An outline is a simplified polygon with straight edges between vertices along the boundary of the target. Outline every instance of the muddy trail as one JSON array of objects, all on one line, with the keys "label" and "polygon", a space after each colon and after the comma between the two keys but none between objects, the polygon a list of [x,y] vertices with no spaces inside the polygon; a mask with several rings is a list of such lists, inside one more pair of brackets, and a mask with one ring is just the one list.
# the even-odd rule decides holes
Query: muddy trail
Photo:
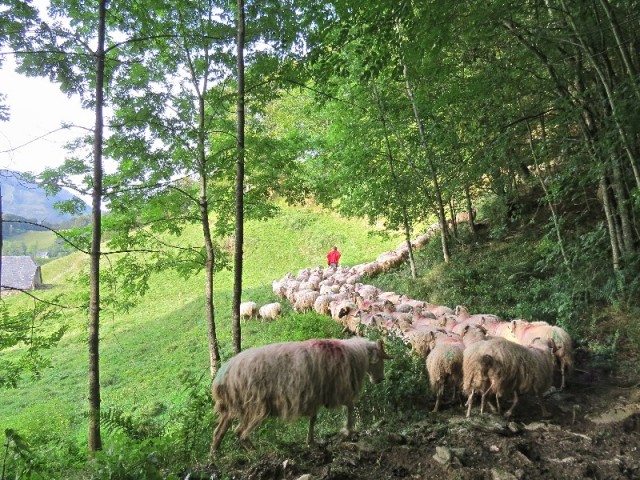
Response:
[{"label": "muddy trail", "polygon": [[545,399],[547,416],[542,415],[540,405],[530,398],[524,396],[510,420],[488,412],[481,416],[476,409],[470,418],[465,418],[465,407],[458,402],[444,406],[439,413],[425,412],[420,421],[384,420],[360,430],[349,439],[325,438],[324,443],[310,450],[303,443],[290,445],[286,455],[267,454],[256,464],[239,463],[222,471],[214,465],[190,474],[188,478],[229,478],[253,480],[298,480],[453,479],[483,480],[540,479],[640,479],[640,378],[619,373],[613,375],[582,362],[578,367],[564,391],[553,391]]}]

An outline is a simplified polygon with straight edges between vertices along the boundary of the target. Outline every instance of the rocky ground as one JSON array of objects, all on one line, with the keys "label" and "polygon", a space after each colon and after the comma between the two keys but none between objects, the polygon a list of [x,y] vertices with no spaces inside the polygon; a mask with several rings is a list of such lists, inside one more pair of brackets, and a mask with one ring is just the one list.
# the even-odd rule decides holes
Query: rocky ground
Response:
[{"label": "rocky ground", "polygon": [[253,480],[299,480],[452,479],[484,480],[533,479],[640,479],[640,379],[632,375],[611,374],[580,364],[566,390],[551,393],[545,401],[549,416],[543,417],[539,405],[524,397],[510,420],[491,414],[480,415],[476,410],[470,419],[464,418],[465,408],[458,404],[446,406],[438,414],[431,413],[418,422],[383,421],[357,433],[348,440],[326,439],[323,445],[310,450],[304,445],[292,445],[286,456],[278,454],[265,456],[257,463],[240,465],[223,473],[213,465],[190,478],[231,478]]}]

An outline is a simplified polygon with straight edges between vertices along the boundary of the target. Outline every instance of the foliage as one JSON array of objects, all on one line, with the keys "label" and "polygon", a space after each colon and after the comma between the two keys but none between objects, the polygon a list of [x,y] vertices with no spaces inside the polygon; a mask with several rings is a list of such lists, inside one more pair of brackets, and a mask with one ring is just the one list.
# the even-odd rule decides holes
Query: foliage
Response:
[{"label": "foliage", "polygon": [[[410,411],[422,406],[426,407],[427,394],[430,390],[425,368],[424,360],[415,355],[411,354],[409,347],[397,336],[384,337],[385,351],[394,358],[385,362],[385,380],[377,385],[365,384],[358,407],[359,414],[367,419],[367,423],[372,423],[388,417],[396,415],[400,412]],[[380,337],[379,332],[371,331],[367,337],[375,339]]]},{"label": "foliage", "polygon": [[[150,271],[146,295],[124,309],[104,307],[101,326],[101,387],[105,450],[114,442],[114,447],[97,463],[92,475],[141,468],[156,469],[155,457],[165,469],[161,474],[167,476],[203,460],[208,452],[213,423],[209,384],[208,359],[201,297],[202,273],[184,278],[169,270]],[[68,327],[57,348],[49,349],[51,367],[42,371],[42,382],[23,381],[11,392],[0,392],[0,415],[39,452],[46,452],[50,478],[87,477],[85,440],[86,422],[86,367],[87,263],[85,255],[75,253],[43,265],[43,274],[53,288],[36,292],[45,301],[60,293],[59,304],[83,308],[63,310]],[[271,281],[310,265],[322,264],[326,250],[319,242],[332,232],[338,232],[345,241],[341,246],[344,258],[352,264],[365,262],[398,244],[398,237],[371,235],[366,221],[345,219],[312,205],[294,208],[281,203],[279,215],[266,221],[249,220],[246,225],[244,282],[243,297],[261,304],[276,301],[271,290]],[[249,321],[243,324],[243,342],[247,347],[280,341],[342,336],[340,325],[329,318],[312,313],[297,314],[284,302],[283,316],[271,323]],[[217,318],[222,359],[227,359],[233,354],[230,340],[231,296],[231,271],[223,270],[218,273],[215,288]],[[274,437],[282,449],[306,436],[306,423],[302,419],[300,424],[269,430],[269,422],[257,433],[257,444],[271,448]],[[325,411],[318,420],[318,435],[334,435],[344,420],[343,411]],[[180,235],[158,234],[158,238],[175,244],[190,245],[197,242],[202,233],[197,226],[187,226]],[[4,299],[11,314],[32,306],[24,297]],[[106,282],[102,293],[110,299],[126,301],[114,284]],[[247,458],[243,450],[230,441],[229,458]],[[19,350],[10,352],[2,358],[14,359]],[[113,461],[112,471],[106,464]]]},{"label": "foliage", "polygon": [[16,388],[22,377],[28,375],[36,379],[41,377],[44,369],[51,365],[49,358],[44,355],[43,351],[51,348],[57,344],[67,329],[66,325],[61,322],[62,314],[58,307],[42,303],[36,303],[32,309],[11,314],[7,304],[3,301],[0,305],[0,351],[19,347],[22,352],[19,356],[9,357],[3,356],[0,362],[0,388]]}]

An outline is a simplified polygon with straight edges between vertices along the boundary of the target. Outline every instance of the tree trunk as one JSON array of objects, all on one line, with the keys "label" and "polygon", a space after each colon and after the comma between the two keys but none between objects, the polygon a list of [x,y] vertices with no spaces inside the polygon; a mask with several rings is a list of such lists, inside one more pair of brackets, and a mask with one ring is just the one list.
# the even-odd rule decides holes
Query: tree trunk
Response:
[{"label": "tree trunk", "polygon": [[[209,349],[210,369],[211,377],[214,378],[220,365],[220,356],[215,323],[215,307],[213,290],[214,280],[215,254],[208,221],[208,205],[206,197],[206,181],[203,176],[201,183],[200,209],[205,243],[206,256],[205,277],[205,304],[207,327]],[[203,197],[202,191],[205,192]]]},{"label": "tree trunk", "polygon": [[221,361],[215,323],[215,306],[213,289],[214,287],[215,253],[209,221],[206,162],[205,141],[205,107],[204,94],[206,90],[206,80],[205,87],[199,94],[199,119],[198,142],[198,156],[200,183],[200,195],[199,202],[200,216],[206,252],[205,279],[205,303],[211,378],[215,377]]},{"label": "tree trunk", "polygon": [[384,133],[386,150],[390,169],[390,173],[392,181],[396,187],[396,193],[398,196],[398,200],[401,205],[403,224],[408,251],[411,274],[413,280],[417,279],[417,275],[411,240],[411,227],[406,202],[401,193],[397,189],[401,181],[397,175],[394,163],[394,158],[390,142],[384,107],[375,83],[373,85],[374,94],[376,98],[379,110]]},{"label": "tree trunk", "polygon": [[244,158],[245,152],[244,148],[245,134],[245,94],[244,61],[245,23],[244,0],[237,0],[237,75],[238,79],[237,106],[237,152],[236,175],[236,209],[234,271],[234,284],[232,314],[232,330],[234,353],[241,353],[241,335],[240,306],[242,294],[243,244],[244,235],[243,231],[244,223]]},{"label": "tree trunk", "polygon": [[603,172],[600,177],[599,186],[600,192],[602,197],[603,207],[605,214],[609,232],[610,241],[612,252],[613,271],[618,271],[621,269],[620,260],[620,251],[618,246],[618,242],[616,238],[616,232],[617,228],[615,223],[613,209],[611,205],[608,186],[606,178]]},{"label": "tree trunk", "polygon": [[619,24],[612,11],[608,0],[600,0],[600,3],[606,15],[615,39],[619,54],[625,66],[631,87],[633,89],[636,99],[640,102],[640,91],[635,80],[638,76],[638,74],[631,61],[628,53],[625,47],[626,41],[622,38],[622,34],[620,30]]},{"label": "tree trunk", "polygon": [[475,237],[477,233],[476,230],[473,207],[470,193],[470,189],[468,185],[465,185],[465,194],[468,217],[469,228],[473,236]]},{"label": "tree trunk", "polygon": [[[586,44],[582,35],[574,21],[572,15],[567,15],[568,24],[570,25],[582,49],[596,72],[596,76],[605,92],[605,98],[610,109],[611,117],[613,118],[623,149],[627,155],[633,172],[637,187],[640,188],[640,171],[637,160],[626,131],[620,120],[616,101],[608,78],[603,71],[595,57],[590,46]],[[607,53],[606,49],[597,53],[598,57],[604,57]],[[561,4],[566,13],[570,11],[566,8],[564,0],[561,0]]]},{"label": "tree trunk", "polygon": [[448,206],[449,206],[451,223],[451,229],[453,236],[453,238],[459,241],[458,230],[457,216],[456,211],[454,207],[452,199],[449,199]]},{"label": "tree trunk", "polygon": [[[528,134],[528,141],[533,161],[536,167],[536,176],[543,191],[552,215],[552,219],[558,242],[558,244],[565,266],[569,267],[569,261],[564,248],[564,244],[560,228],[559,217],[550,194],[543,179],[540,175],[540,171],[537,156],[533,142],[533,134],[528,120],[526,123]],[[543,116],[541,121],[542,141],[546,141],[546,133],[544,123],[544,118]]]},{"label": "tree trunk", "polygon": [[441,191],[437,177],[437,173],[435,165],[427,150],[426,136],[424,130],[424,126],[416,102],[414,92],[408,77],[407,65],[404,63],[403,68],[407,93],[413,109],[414,116],[418,129],[421,144],[426,152],[431,175],[431,180],[433,184],[437,202],[436,209],[440,225],[440,235],[444,262],[448,263],[450,259],[449,249],[447,239],[447,227],[444,204]]},{"label": "tree trunk", "polygon": [[624,183],[624,178],[621,167],[617,159],[612,158],[612,175],[611,188],[616,200],[617,212],[620,222],[623,250],[623,254],[635,252],[635,242],[632,217],[629,207],[629,200]]},{"label": "tree trunk", "polygon": [[92,454],[102,448],[100,425],[100,407],[101,403],[100,390],[99,345],[100,301],[100,274],[102,181],[103,173],[102,166],[103,144],[103,121],[105,58],[106,17],[107,0],[100,0],[99,7],[98,41],[96,53],[95,122],[93,153],[92,234],[90,257],[90,299],[88,337],[89,359],[88,369],[89,401],[88,449]]}]

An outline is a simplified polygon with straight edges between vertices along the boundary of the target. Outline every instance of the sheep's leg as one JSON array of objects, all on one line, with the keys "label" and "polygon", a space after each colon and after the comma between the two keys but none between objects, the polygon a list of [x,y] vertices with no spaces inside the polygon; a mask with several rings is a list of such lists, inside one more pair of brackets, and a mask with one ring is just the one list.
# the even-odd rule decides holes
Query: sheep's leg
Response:
[{"label": "sheep's leg", "polygon": [[516,390],[514,390],[513,399],[512,405],[511,406],[504,415],[506,417],[510,417],[512,414],[514,409],[518,402],[518,394]]},{"label": "sheep's leg", "polygon": [[314,433],[314,429],[317,418],[316,414],[312,415],[311,415],[309,423],[309,428],[307,436],[307,445],[311,447],[311,446],[315,445]]},{"label": "sheep's leg", "polygon": [[542,418],[549,418],[551,415],[549,411],[547,409],[545,405],[543,396],[539,394],[538,399],[540,403]]},{"label": "sheep's leg", "polygon": [[347,412],[347,419],[345,427],[341,430],[341,434],[345,437],[349,437],[351,434],[353,430],[353,406],[352,404],[348,404],[347,406],[346,404]]},{"label": "sheep's leg", "polygon": [[563,361],[562,359],[560,364],[561,378],[561,385],[560,390],[564,390],[565,386],[565,367],[566,367],[564,359]]},{"label": "sheep's leg", "polygon": [[237,427],[235,431],[239,439],[241,444],[248,450],[254,449],[253,445],[249,438],[251,434],[264,419],[266,417],[266,413],[254,416],[253,418],[248,420],[244,419],[242,420],[241,424]]},{"label": "sheep's leg", "polygon": [[232,416],[225,415],[221,415],[217,426],[214,432],[213,437],[210,455],[213,455],[218,449],[226,433],[230,427],[233,420]]},{"label": "sheep's leg", "polygon": [[467,404],[467,409],[466,416],[467,418],[470,417],[473,401],[474,394],[474,390],[472,390],[468,397]]},{"label": "sheep's leg", "polygon": [[443,396],[444,390],[444,384],[440,384],[438,388],[436,395],[436,400],[433,412],[438,412],[439,407],[441,398]]},{"label": "sheep's leg", "polygon": [[481,393],[481,400],[480,413],[483,414],[484,412],[484,408],[487,403],[489,403],[490,407],[493,408],[490,403],[491,402],[487,402],[487,396],[491,391],[493,386],[493,382],[491,382],[487,388]]}]

